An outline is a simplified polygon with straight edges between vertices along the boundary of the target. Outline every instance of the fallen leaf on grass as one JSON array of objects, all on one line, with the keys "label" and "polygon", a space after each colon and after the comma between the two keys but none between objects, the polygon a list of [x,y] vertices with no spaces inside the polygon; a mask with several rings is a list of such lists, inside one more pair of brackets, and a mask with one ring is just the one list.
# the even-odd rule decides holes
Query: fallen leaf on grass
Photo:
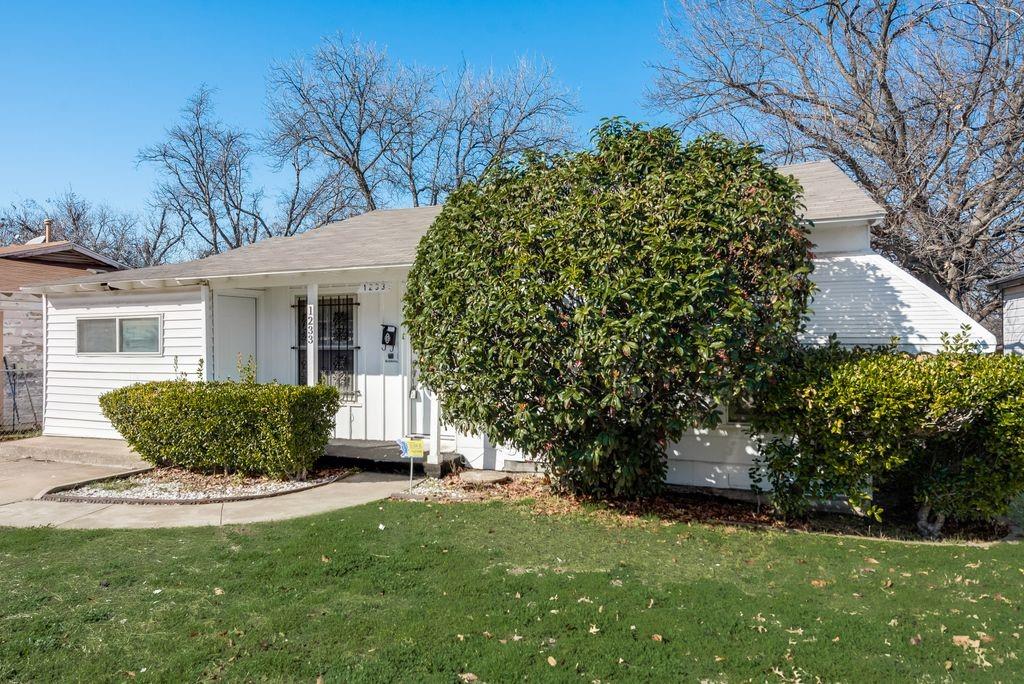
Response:
[{"label": "fallen leaf on grass", "polygon": [[463,673],[459,674],[460,680],[464,682],[475,682],[479,680],[478,676],[470,672],[466,672],[468,673]]},{"label": "fallen leaf on grass", "polygon": [[922,638],[920,634],[916,634],[916,635],[910,638],[909,643],[913,646],[919,646],[922,642]]},{"label": "fallen leaf on grass", "polygon": [[657,642],[661,642],[663,641],[663,637],[659,634],[653,634],[651,637],[652,640]]},{"label": "fallen leaf on grass", "polygon": [[815,579],[810,582],[812,587],[819,588],[823,588],[828,584],[826,580],[820,579]]},{"label": "fallen leaf on grass", "polygon": [[330,563],[331,559],[325,555],[322,555],[320,559],[322,563]]},{"label": "fallen leaf on grass", "polygon": [[590,634],[596,634],[601,631],[600,630],[595,624],[591,624],[589,630],[588,630]]},{"label": "fallen leaf on grass", "polygon": [[549,656],[547,659],[548,664],[553,667],[557,666],[557,661],[553,656]]},{"label": "fallen leaf on grass", "polygon": [[980,646],[980,640],[972,639],[968,636],[964,635],[955,635],[952,639],[953,644],[961,647],[966,650],[970,648],[975,649]]}]

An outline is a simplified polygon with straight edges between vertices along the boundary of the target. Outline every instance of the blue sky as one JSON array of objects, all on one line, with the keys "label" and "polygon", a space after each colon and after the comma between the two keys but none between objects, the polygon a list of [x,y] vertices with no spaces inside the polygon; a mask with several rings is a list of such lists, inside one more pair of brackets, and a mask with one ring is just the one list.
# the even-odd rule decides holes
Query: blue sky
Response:
[{"label": "blue sky", "polygon": [[659,119],[643,108],[642,96],[653,75],[647,64],[665,57],[658,38],[665,8],[662,0],[626,2],[567,0],[560,2],[281,2],[52,3],[2,1],[0,15],[6,28],[0,46],[0,204],[27,198],[44,199],[71,188],[88,199],[127,209],[142,209],[152,188],[153,174],[134,162],[139,149],[160,139],[189,95],[203,82],[216,88],[219,117],[250,130],[264,126],[265,81],[269,64],[308,52],[322,37],[340,31],[385,45],[399,59],[453,69],[464,59],[474,66],[504,68],[522,54],[549,60],[561,82],[575,90],[582,109],[575,125],[585,133],[602,117],[619,114],[650,121]]}]

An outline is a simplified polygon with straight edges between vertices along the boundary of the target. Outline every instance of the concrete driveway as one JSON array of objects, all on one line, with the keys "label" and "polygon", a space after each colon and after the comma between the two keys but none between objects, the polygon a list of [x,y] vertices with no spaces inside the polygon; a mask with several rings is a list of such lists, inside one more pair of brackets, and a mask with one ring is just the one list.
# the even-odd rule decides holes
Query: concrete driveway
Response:
[{"label": "concrete driveway", "polygon": [[31,499],[45,490],[65,483],[115,475],[130,470],[129,468],[39,461],[28,459],[0,461],[0,506],[25,499]]},{"label": "concrete driveway", "polygon": [[45,526],[82,529],[179,527],[227,525],[289,519],[362,504],[385,498],[408,488],[408,477],[396,474],[367,472],[356,474],[338,482],[299,492],[261,499],[234,502],[181,505],[114,504],[44,501],[33,498],[52,487],[91,478],[110,476],[129,471],[129,467],[101,466],[27,459],[0,459],[0,527],[34,527]]}]

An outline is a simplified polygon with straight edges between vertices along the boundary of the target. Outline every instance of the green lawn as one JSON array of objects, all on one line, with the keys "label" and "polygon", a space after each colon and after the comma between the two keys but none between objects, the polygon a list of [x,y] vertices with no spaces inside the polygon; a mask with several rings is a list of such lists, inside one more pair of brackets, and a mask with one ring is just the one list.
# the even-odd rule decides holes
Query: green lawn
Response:
[{"label": "green lawn", "polygon": [[320,674],[327,681],[459,681],[459,673],[473,672],[484,682],[542,679],[555,681],[804,680],[890,681],[895,679],[1020,681],[1023,677],[1024,555],[1019,545],[996,545],[990,548],[913,544],[660,522],[611,526],[589,513],[552,517],[532,515],[528,505],[500,503],[444,505],[387,502],[284,523],[234,528],[91,532],[35,530],[0,530],[0,680],[313,680]]}]

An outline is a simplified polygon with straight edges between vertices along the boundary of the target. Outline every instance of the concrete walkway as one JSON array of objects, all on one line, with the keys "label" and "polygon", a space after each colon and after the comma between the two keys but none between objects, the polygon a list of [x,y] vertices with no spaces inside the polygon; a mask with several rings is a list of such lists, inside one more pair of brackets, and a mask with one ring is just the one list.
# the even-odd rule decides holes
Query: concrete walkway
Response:
[{"label": "concrete walkway", "polygon": [[131,450],[123,440],[110,439],[38,436],[29,438],[0,442],[0,463],[22,459],[34,459],[38,461],[51,461],[102,466],[114,466],[128,468],[139,468],[148,465]]},{"label": "concrete walkway", "polygon": [[32,459],[0,460],[0,527],[33,527],[46,526],[84,529],[182,527],[228,525],[289,519],[362,504],[385,498],[408,488],[408,476],[386,473],[364,472],[331,484],[295,493],[246,501],[206,504],[176,505],[110,504],[46,501],[33,498],[48,488],[89,478],[111,476],[134,469],[130,467],[102,466],[49,462]]}]

